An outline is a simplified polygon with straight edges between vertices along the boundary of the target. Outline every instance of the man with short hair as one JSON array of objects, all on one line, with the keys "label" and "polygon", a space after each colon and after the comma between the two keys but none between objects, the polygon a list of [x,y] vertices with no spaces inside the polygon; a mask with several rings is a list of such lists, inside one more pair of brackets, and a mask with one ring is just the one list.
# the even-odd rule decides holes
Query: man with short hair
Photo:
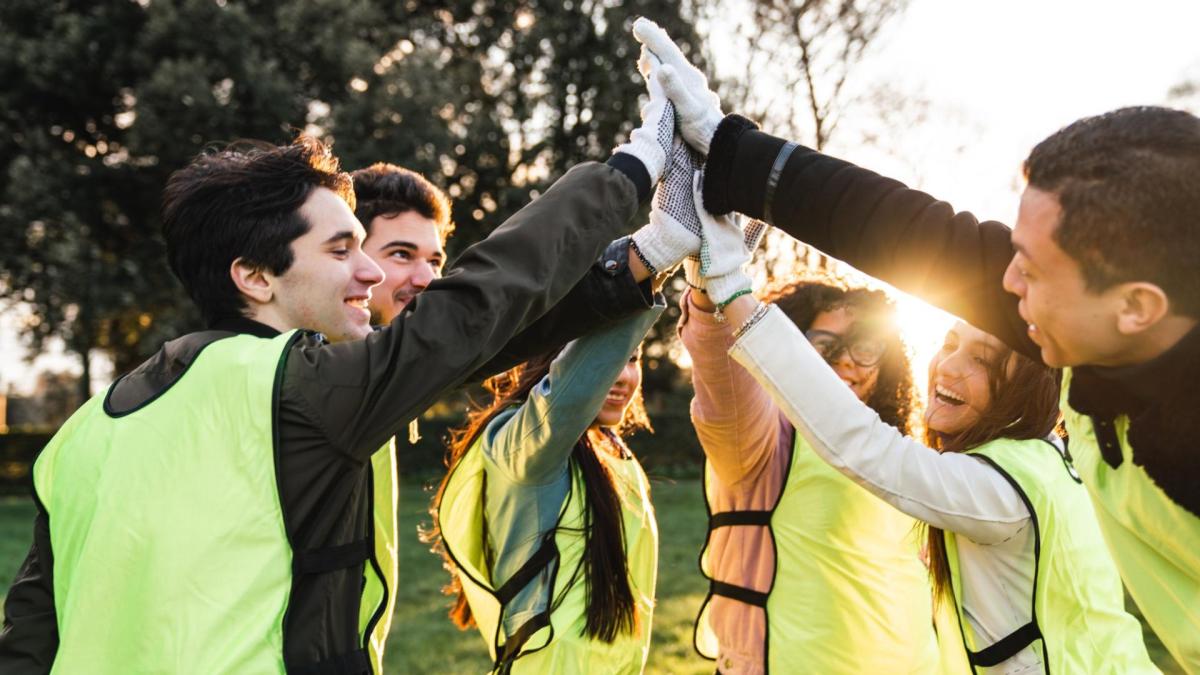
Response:
[{"label": "man with short hair", "polygon": [[33,471],[38,510],[32,548],[7,596],[0,642],[0,671],[5,673],[250,672],[379,673],[396,593],[396,510],[394,434],[450,387],[502,369],[528,354],[544,351],[586,330],[652,306],[644,283],[655,269],[666,270],[699,249],[699,230],[661,215],[630,237],[612,241],[666,171],[666,185],[691,184],[692,172],[674,170],[686,148],[673,142],[673,112],[659,89],[643,109],[643,123],[606,163],[577,165],[537,199],[459,257],[453,270],[427,288],[386,326],[372,331],[367,304],[383,273],[362,248],[365,230],[354,216],[352,183],[325,146],[305,137],[288,146],[237,147],[200,157],[171,177],[164,195],[163,222],[170,264],[210,327],[178,338],[78,410],[40,454]]},{"label": "man with short hair", "polygon": [[[1075,465],[1092,498],[1099,523],[1126,587],[1163,643],[1189,673],[1200,671],[1200,422],[1200,150],[1200,119],[1186,112],[1157,107],[1126,108],[1078,120],[1038,143],[1024,163],[1026,182],[1015,228],[977,218],[898,182],[811,149],[759,132],[753,123],[737,115],[724,116],[704,77],[657,26],[639,19],[634,33],[663,63],[659,79],[677,108],[684,138],[707,155],[703,189],[704,208],[717,215],[735,211],[766,220],[808,244],[961,317],[1028,356],[1065,370],[1061,402]],[[1020,648],[1036,637],[1027,631],[1024,641],[1005,640],[1005,648]]]},{"label": "man with short hair", "polygon": [[380,162],[351,173],[356,197],[355,214],[366,230],[367,236],[363,244],[364,251],[383,269],[384,279],[373,291],[370,306],[373,324],[388,324],[419,293],[433,280],[439,278],[446,261],[445,244],[455,227],[451,219],[451,205],[444,193],[419,173],[393,164]]}]

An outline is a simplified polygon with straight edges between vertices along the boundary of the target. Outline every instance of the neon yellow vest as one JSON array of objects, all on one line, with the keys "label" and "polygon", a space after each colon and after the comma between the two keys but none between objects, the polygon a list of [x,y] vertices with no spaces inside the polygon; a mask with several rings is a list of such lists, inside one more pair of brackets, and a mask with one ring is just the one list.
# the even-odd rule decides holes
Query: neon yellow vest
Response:
[{"label": "neon yellow vest", "polygon": [[[582,473],[571,463],[572,483],[559,515],[558,525],[548,536],[541,548],[511,580],[498,587],[491,578],[484,541],[484,499],[485,471],[481,443],[476,442],[451,470],[437,516],[444,543],[455,565],[478,629],[487,644],[495,672],[575,674],[582,673],[641,673],[649,651],[657,566],[658,533],[646,478],[636,459],[619,459],[606,452],[597,453],[621,490],[629,580],[637,606],[637,629],[634,634],[620,636],[611,644],[591,640],[585,634],[587,597],[585,581],[580,577],[584,544],[583,527],[587,508]],[[502,617],[509,600],[539,571],[547,565],[556,565],[549,616],[535,617],[512,636],[504,635]]]},{"label": "neon yellow vest", "polygon": [[1145,650],[1139,622],[1124,611],[1124,597],[1120,579],[1103,542],[1090,501],[1066,455],[1047,441],[1000,439],[972,450],[970,454],[983,458],[1014,486],[1032,515],[1035,552],[1034,596],[1029,599],[1029,622],[993,645],[981,645],[962,613],[962,587],[956,535],[948,532],[944,535],[954,597],[963,641],[974,667],[993,667],[1031,645],[1040,645],[1046,673],[1158,673]]},{"label": "neon yellow vest", "polygon": [[[1126,587],[1154,631],[1176,660],[1190,673],[1200,673],[1200,518],[1174,503],[1133,460],[1128,438],[1129,420],[1125,415],[1112,420],[1096,420],[1072,410],[1068,400],[1072,369],[1065,369],[1060,404],[1070,437],[1074,463],[1091,497],[1102,533]],[[1113,466],[1104,459],[1101,442],[1109,446],[1107,451],[1117,465]],[[1181,438],[1176,441],[1181,444],[1196,444],[1196,438]]]},{"label": "neon yellow vest", "polygon": [[[867,492],[820,459],[797,433],[782,492],[772,510],[713,513],[713,475],[706,466],[705,492],[710,515],[708,540],[701,555],[701,570],[710,581],[710,590],[696,622],[695,647],[702,657],[716,659],[721,648],[709,614],[714,595],[759,607],[766,612],[766,673],[927,673],[936,671],[938,658],[931,611],[931,590],[926,569],[920,560],[914,520]],[[763,593],[715,578],[708,555],[721,527],[768,527],[775,546],[775,573],[772,587]]]},{"label": "neon yellow vest", "polygon": [[[49,515],[55,602],[60,640],[53,668],[58,673],[121,674],[137,672],[214,673],[283,673],[283,623],[292,583],[293,553],[286,534],[276,479],[273,416],[278,375],[295,333],[268,340],[244,335],[218,340],[204,347],[187,370],[162,393],[132,411],[110,415],[105,409],[106,394],[93,397],[60,429],[36,461],[33,472],[36,493]],[[373,455],[376,506],[375,559],[367,561],[360,632],[377,673],[381,670],[382,646],[391,618],[395,587],[394,450],[390,444]]]}]

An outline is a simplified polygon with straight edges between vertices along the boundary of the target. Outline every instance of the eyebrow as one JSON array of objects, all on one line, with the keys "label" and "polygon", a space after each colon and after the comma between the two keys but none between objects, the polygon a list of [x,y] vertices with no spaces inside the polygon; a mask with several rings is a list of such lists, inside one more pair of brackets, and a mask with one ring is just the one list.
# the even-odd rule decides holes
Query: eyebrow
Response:
[{"label": "eyebrow", "polygon": [[323,244],[332,244],[347,239],[356,240],[355,232],[351,230],[344,230],[336,233],[328,238]]},{"label": "eyebrow", "polygon": [[[419,250],[419,246],[415,243],[403,240],[393,240],[380,247],[380,250],[386,250],[392,248],[405,248],[415,250]],[[444,258],[444,253],[440,250],[435,250],[429,257]]]}]

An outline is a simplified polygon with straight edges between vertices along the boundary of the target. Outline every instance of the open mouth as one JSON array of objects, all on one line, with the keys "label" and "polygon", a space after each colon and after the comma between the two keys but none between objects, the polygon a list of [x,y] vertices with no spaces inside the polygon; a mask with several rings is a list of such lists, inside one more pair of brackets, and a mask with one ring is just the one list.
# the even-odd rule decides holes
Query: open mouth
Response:
[{"label": "open mouth", "polygon": [[369,311],[368,306],[369,300],[369,296],[355,296],[357,297],[346,298],[343,303],[350,307],[360,311],[365,315],[369,317]]},{"label": "open mouth", "polygon": [[619,394],[609,393],[605,399],[605,405],[612,406],[624,405],[629,399],[629,395],[625,394]]},{"label": "open mouth", "polygon": [[939,384],[935,389],[935,399],[940,402],[952,406],[958,406],[966,404],[965,399]]}]

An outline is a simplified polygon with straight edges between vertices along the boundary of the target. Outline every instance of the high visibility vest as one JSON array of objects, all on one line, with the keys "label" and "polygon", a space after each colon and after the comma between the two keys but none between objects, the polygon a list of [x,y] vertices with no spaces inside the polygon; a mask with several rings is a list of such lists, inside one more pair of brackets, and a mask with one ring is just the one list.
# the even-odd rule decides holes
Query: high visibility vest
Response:
[{"label": "high visibility vest", "polygon": [[[1135,463],[1128,439],[1129,418],[1123,415],[1112,419],[1086,416],[1072,409],[1068,397],[1072,371],[1068,368],[1064,372],[1060,403],[1071,442],[1074,464],[1090,494],[1101,531],[1126,587],[1151,627],[1175,659],[1190,673],[1200,673],[1200,518],[1177,504],[1158,487],[1142,467]],[[1198,438],[1178,438],[1175,443],[1194,447]]]},{"label": "high visibility vest", "polygon": [[973,670],[998,665],[1031,645],[1041,649],[1045,673],[1158,673],[1146,652],[1139,622],[1124,611],[1124,597],[1120,578],[1102,539],[1090,501],[1066,453],[1047,441],[998,439],[970,451],[996,469],[1018,492],[1030,512],[1034,538],[1034,584],[1032,597],[1028,598],[1029,616],[1026,624],[992,644],[982,644],[963,616],[961,575],[956,534],[943,533],[960,630]]},{"label": "high visibility vest", "polygon": [[[437,517],[444,545],[454,563],[473,616],[494,663],[493,672],[542,674],[615,673],[641,673],[649,651],[657,566],[658,532],[645,475],[636,459],[620,459],[599,451],[597,455],[609,470],[621,494],[629,582],[636,603],[637,625],[633,634],[620,634],[612,644],[590,639],[586,634],[587,582],[582,576],[582,559],[585,543],[586,495],[582,472],[571,462],[571,484],[554,529],[548,531],[540,547],[510,580],[494,581],[484,540],[485,520],[483,492],[486,480],[481,442],[476,442],[451,469]],[[551,600],[545,610],[517,629],[513,635],[505,635],[503,618],[512,599],[549,567],[553,579]]]},{"label": "high visibility vest", "polygon": [[[883,502],[822,461],[797,433],[784,485],[772,509],[714,512],[712,471],[705,467],[705,490],[709,513],[708,539],[701,555],[701,568],[711,585],[695,625],[695,647],[701,656],[716,660],[721,646],[712,625],[711,608],[714,595],[750,605],[766,613],[765,672],[769,673],[929,673],[937,670],[938,650],[933,628],[931,593],[927,570],[920,560],[915,520]],[[768,527],[775,547],[775,573],[769,589],[752,589],[715,577],[708,555],[721,529],[740,527]]]},{"label": "high visibility vest", "polygon": [[375,531],[352,545],[295,552],[288,541],[277,482],[274,418],[278,381],[287,354],[298,332],[267,339],[244,335],[220,339],[204,347],[172,385],[132,411],[109,411],[107,393],[95,396],[70,418],[37,459],[33,471],[35,492],[49,516],[55,602],[60,640],[53,667],[57,673],[284,673],[284,625],[294,573],[317,574],[356,565],[363,568],[362,610],[358,628],[363,650],[354,654],[379,673],[396,588],[394,450],[390,443],[373,456]]}]

